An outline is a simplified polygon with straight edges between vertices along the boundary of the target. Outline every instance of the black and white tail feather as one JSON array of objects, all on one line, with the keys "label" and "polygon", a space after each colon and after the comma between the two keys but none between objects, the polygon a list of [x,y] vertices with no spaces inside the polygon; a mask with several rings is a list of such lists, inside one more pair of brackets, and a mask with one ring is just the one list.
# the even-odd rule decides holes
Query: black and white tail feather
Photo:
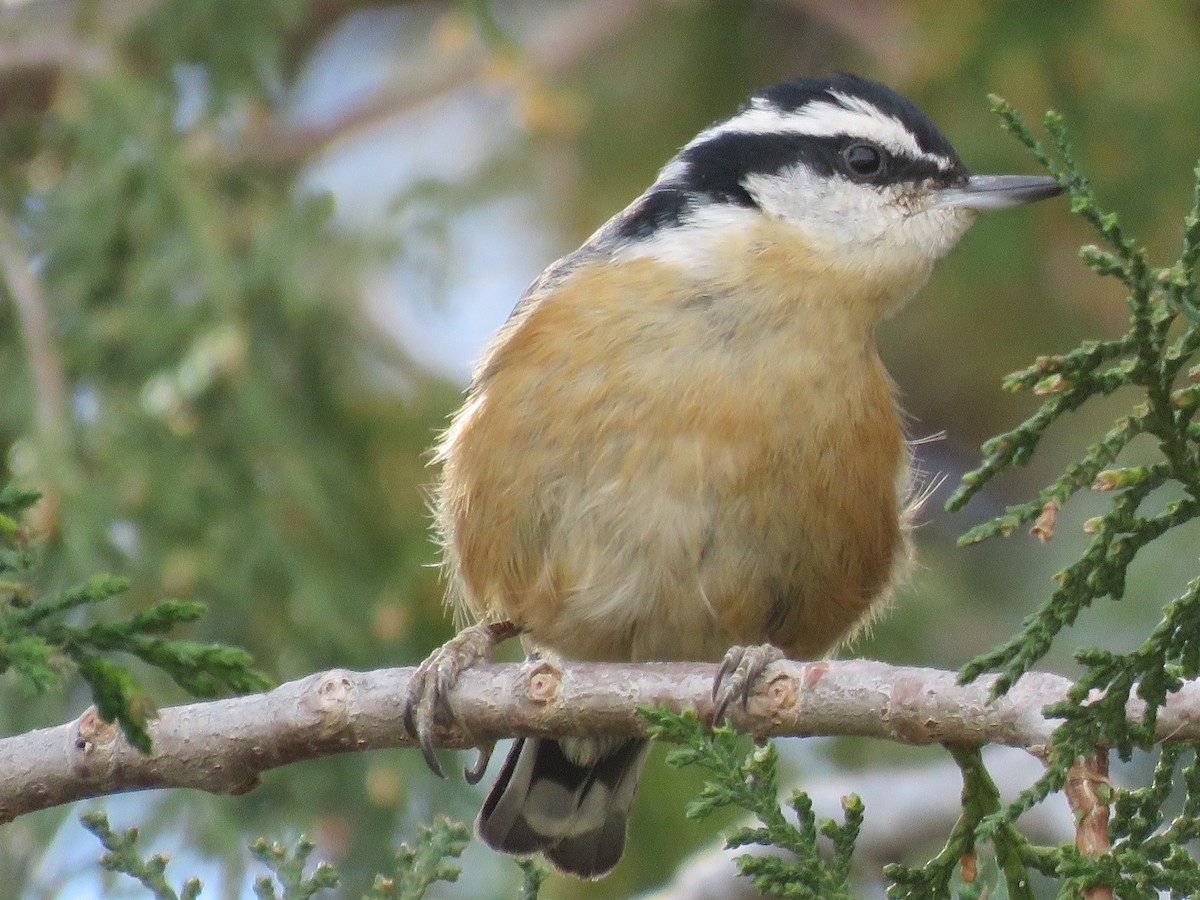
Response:
[{"label": "black and white tail feather", "polygon": [[527,738],[516,741],[477,819],[479,837],[496,850],[520,856],[542,853],[556,868],[579,877],[593,879],[607,874],[619,861],[625,845],[629,812],[650,745],[645,739],[609,740],[578,738],[561,740]]}]

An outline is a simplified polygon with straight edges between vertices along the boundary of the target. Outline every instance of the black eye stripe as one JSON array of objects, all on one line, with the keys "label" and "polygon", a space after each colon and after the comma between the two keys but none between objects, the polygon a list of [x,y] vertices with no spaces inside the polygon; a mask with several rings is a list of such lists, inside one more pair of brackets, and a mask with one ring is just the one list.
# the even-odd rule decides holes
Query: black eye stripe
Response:
[{"label": "black eye stripe", "polygon": [[[961,184],[969,173],[951,144],[917,105],[882,85],[853,75],[843,74],[820,78],[798,78],[760,91],[738,114],[752,113],[746,123],[739,123],[737,114],[683,150],[667,170],[667,176],[606,227],[606,233],[635,241],[687,222],[698,209],[716,203],[756,209],[757,204],[745,185],[753,175],[775,176],[791,168],[808,171],[818,178],[839,179],[873,187],[930,181],[944,185]],[[831,106],[870,117],[872,109],[891,120],[915,142],[921,156],[879,146],[861,134],[814,135],[793,131],[734,131],[742,124],[770,122],[770,112],[780,113],[779,127],[786,127],[788,114],[800,112],[811,104],[820,105],[812,110],[818,121],[821,108]],[[852,165],[845,154],[853,144],[873,144],[884,152],[883,166],[876,171],[861,160]]]},{"label": "black eye stripe", "polygon": [[[726,132],[685,150],[680,157],[687,165],[686,172],[673,187],[716,200],[747,205],[754,205],[744,186],[745,177],[752,174],[773,175],[793,166],[802,166],[823,177],[847,176],[843,152],[849,145],[866,143],[862,139],[847,135],[819,136],[779,133]],[[888,152],[886,173],[879,183],[915,182],[930,179],[950,181],[957,178],[956,172],[944,172],[933,160]]]},{"label": "black eye stripe", "polygon": [[[680,158],[688,165],[681,185],[686,190],[719,200],[750,206],[755,204],[743,185],[746,175],[775,173],[803,159],[802,150],[793,135],[729,132],[714,137],[684,151]],[[810,165],[823,174],[832,174],[830,163],[821,152],[810,159]]]},{"label": "black eye stripe", "polygon": [[[757,205],[743,183],[749,174],[775,175],[792,166],[803,166],[820,176],[849,178],[844,153],[849,146],[866,143],[862,139],[843,135],[823,137],[781,133],[728,132],[685,150],[679,157],[686,166],[681,176],[648,192],[638,203],[625,211],[616,225],[616,235],[627,240],[645,238],[664,228],[681,225],[698,204],[716,201],[750,208]],[[932,161],[883,151],[887,154],[885,171],[880,179],[858,179],[869,184],[891,184],[932,179],[949,183],[958,180],[958,171],[945,172]]]},{"label": "black eye stripe", "polygon": [[[664,228],[681,224],[698,204],[716,201],[750,208],[757,205],[743,183],[748,175],[775,175],[790,167],[802,166],[822,177],[853,177],[847,169],[844,152],[851,145],[868,143],[859,138],[843,135],[818,137],[784,133],[726,132],[687,149],[679,156],[685,167],[681,176],[652,190],[638,203],[623,214],[617,226],[617,236],[629,239],[645,238]],[[891,184],[932,179],[949,183],[958,179],[957,169],[947,173],[931,160],[883,151],[887,154],[885,170],[880,177],[855,179],[872,184]]]}]

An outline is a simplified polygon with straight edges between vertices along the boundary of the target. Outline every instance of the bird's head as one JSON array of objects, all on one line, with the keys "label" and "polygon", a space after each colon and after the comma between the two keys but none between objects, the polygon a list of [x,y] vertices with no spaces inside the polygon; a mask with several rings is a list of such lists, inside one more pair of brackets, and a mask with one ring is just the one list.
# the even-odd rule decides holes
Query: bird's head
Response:
[{"label": "bird's head", "polygon": [[954,246],[979,212],[1031,202],[1056,195],[1062,190],[1051,176],[988,176],[971,174],[953,147],[918,106],[883,85],[851,74],[796,79],[762,90],[731,117],[700,132],[661,171],[654,185],[596,236],[630,255],[674,262],[701,273],[722,244],[765,221],[784,225],[824,266],[886,281],[894,273],[924,273]]}]

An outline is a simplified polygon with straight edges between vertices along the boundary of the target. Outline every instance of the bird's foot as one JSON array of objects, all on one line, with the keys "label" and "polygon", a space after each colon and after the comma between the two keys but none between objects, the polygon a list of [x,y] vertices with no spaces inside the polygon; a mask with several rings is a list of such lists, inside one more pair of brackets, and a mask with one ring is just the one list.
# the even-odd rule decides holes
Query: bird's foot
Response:
[{"label": "bird's foot", "polygon": [[783,651],[771,644],[735,646],[728,649],[713,683],[712,696],[714,704],[713,725],[717,726],[725,721],[727,710],[732,702],[739,701],[743,711],[747,708],[749,698],[758,680],[769,665],[786,657]]},{"label": "bird's foot", "polygon": [[[454,714],[448,703],[448,695],[464,671],[480,663],[490,661],[495,645],[518,634],[520,629],[510,620],[487,622],[469,626],[432,653],[418,668],[410,682],[404,700],[404,721],[407,731],[418,743],[431,770],[441,778],[444,773],[433,752],[434,727],[439,713],[453,719]],[[480,761],[465,771],[469,781],[473,775],[477,782],[491,754],[491,747],[480,747]]]}]

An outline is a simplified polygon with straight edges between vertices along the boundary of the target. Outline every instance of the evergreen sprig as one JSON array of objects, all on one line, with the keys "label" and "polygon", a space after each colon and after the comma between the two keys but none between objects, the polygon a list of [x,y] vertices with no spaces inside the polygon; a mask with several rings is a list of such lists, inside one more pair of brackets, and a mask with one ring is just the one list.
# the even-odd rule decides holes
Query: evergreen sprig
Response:
[{"label": "evergreen sprig", "polygon": [[518,900],[538,900],[541,888],[548,874],[548,870],[534,859],[518,859],[517,864],[522,872],[522,884],[518,896]]},{"label": "evergreen sprig", "polygon": [[165,876],[167,858],[157,854],[145,860],[136,849],[139,833],[138,828],[130,828],[119,834],[112,830],[106,815],[98,810],[81,815],[80,820],[84,827],[98,838],[108,852],[100,858],[100,865],[107,871],[124,874],[139,881],[158,900],[194,900],[201,893],[202,883],[195,877],[188,878],[178,892],[167,883]]},{"label": "evergreen sprig", "polygon": [[[892,865],[885,867],[884,874],[893,881],[887,896],[893,900],[935,900],[952,897],[951,884],[964,867],[964,860],[969,860],[973,868],[977,862],[977,843],[980,839],[979,827],[986,817],[1000,811],[999,791],[983,763],[979,748],[952,748],[950,751],[963,776],[962,813],[942,851],[921,868]],[[1039,868],[1047,866],[1043,856],[1009,822],[1001,822],[990,836],[1000,873],[1005,882],[1010,900],[1030,900],[1034,897],[1027,865],[1032,864]],[[965,885],[959,896],[980,896],[984,884],[975,872],[963,879]],[[972,884],[980,890],[973,893]]]},{"label": "evergreen sprig", "polygon": [[22,523],[23,514],[40,499],[38,493],[9,486],[0,492],[0,672],[15,671],[27,693],[43,693],[59,683],[64,672],[72,667],[88,683],[100,716],[106,721],[118,721],[131,743],[144,753],[151,749],[146,719],[156,710],[153,701],[137,685],[131,673],[103,654],[125,652],[164,672],[195,697],[213,697],[226,690],[240,693],[264,689],[270,682],[253,668],[249,655],[237,648],[168,638],[165,634],[202,616],[203,604],[167,600],[115,623],[75,624],[84,610],[101,605],[126,590],[127,580],[100,574],[81,584],[54,594],[39,596],[33,585],[37,556],[33,534]]},{"label": "evergreen sprig", "polygon": [[[422,826],[415,847],[402,844],[395,855],[393,871],[386,875],[380,873],[362,900],[422,900],[431,886],[439,881],[456,882],[461,869],[445,860],[460,857],[470,837],[470,831],[464,824],[438,817],[431,826]],[[249,847],[251,856],[269,869],[270,874],[255,879],[254,892],[258,900],[310,900],[315,894],[339,887],[340,875],[332,865],[322,862],[316,864],[309,876],[304,874],[315,845],[302,835],[293,846],[258,838]],[[158,900],[194,900],[201,893],[201,882],[195,877],[186,880],[178,893],[166,882],[165,871],[168,860],[160,854],[144,859],[137,851],[138,829],[131,828],[120,834],[113,831],[104,812],[96,811],[80,816],[83,826],[99,839],[107,851],[100,861],[103,868],[136,879]],[[533,863],[525,865],[525,884],[521,896],[535,900],[544,872]]]},{"label": "evergreen sprig", "polygon": [[[959,677],[967,682],[990,670],[1000,672],[993,694],[1000,695],[1044,656],[1059,633],[1097,600],[1125,596],[1128,569],[1141,549],[1200,516],[1200,423],[1193,421],[1200,406],[1200,367],[1192,363],[1200,345],[1200,313],[1196,303],[1197,263],[1200,259],[1200,165],[1190,210],[1184,218],[1181,257],[1169,266],[1150,266],[1145,248],[1126,232],[1116,214],[1103,209],[1077,164],[1061,116],[1049,111],[1043,121],[1053,149],[1043,146],[1008,102],[992,97],[993,108],[1005,125],[1037,158],[1069,195],[1072,210],[1096,230],[1103,246],[1084,246],[1080,257],[1098,276],[1118,278],[1127,290],[1129,329],[1117,339],[1088,341],[1066,354],[1042,358],[1003,381],[1007,391],[1028,390],[1047,399],[1023,424],[984,443],[982,465],[967,475],[946,506],[958,510],[999,472],[1028,462],[1045,432],[1066,413],[1124,387],[1136,393],[1128,412],[1034,499],[968,531],[959,542],[969,544],[1013,532],[1086,489],[1113,495],[1108,511],[1084,524],[1092,542],[1081,557],[1056,575],[1057,588],[1009,642],[967,663]],[[995,837],[1024,811],[1061,787],[1074,760],[1100,747],[1113,747],[1123,759],[1153,745],[1158,710],[1183,679],[1200,675],[1200,582],[1198,578],[1177,598],[1165,604],[1160,623],[1138,648],[1124,654],[1087,646],[1074,655],[1085,671],[1062,702],[1046,708],[1046,715],[1064,720],[1053,736],[1046,775],[1007,808],[988,813],[978,824],[976,838]],[[1189,897],[1200,891],[1200,869],[1182,846],[1199,831],[1192,816],[1164,825],[1163,806],[1180,751],[1164,748],[1152,788],[1117,794],[1117,815],[1111,825],[1113,852],[1091,862],[1073,848],[1024,848],[1025,861],[1061,879],[1070,896],[1097,882],[1116,886],[1117,896],[1145,896],[1151,888]],[[1160,458],[1147,464],[1123,465],[1119,458],[1133,439],[1145,433],[1155,440]],[[1134,692],[1147,704],[1140,721],[1129,722],[1125,710]],[[1195,764],[1185,771],[1189,805],[1200,801],[1192,799]]]},{"label": "evergreen sprig", "polygon": [[[1107,875],[1108,883],[1118,883],[1118,896],[1161,896],[1160,891],[1179,898],[1196,896],[1200,881],[1200,866],[1186,851],[1187,844],[1200,838],[1200,767],[1195,758],[1195,751],[1180,745],[1168,745],[1161,749],[1151,785],[1134,790],[1122,790],[1117,793],[1109,831],[1113,844],[1111,855],[1093,864],[1068,857],[1059,868],[1067,884],[1084,886],[1098,875]],[[1186,794],[1181,814],[1172,816],[1163,809],[1171,796],[1182,757],[1190,752],[1194,759],[1180,771]]]},{"label": "evergreen sprig", "polygon": [[[696,764],[710,774],[698,798],[688,805],[686,817],[699,820],[731,805],[754,814],[761,826],[738,826],[726,837],[726,847],[735,848],[754,845],[786,851],[783,855],[744,855],[736,858],[740,873],[751,878],[757,888],[766,895],[807,900],[835,900],[855,897],[850,884],[852,854],[864,814],[863,804],[855,794],[843,798],[844,822],[816,818],[809,795],[795,790],[787,802],[798,819],[795,825],[786,818],[778,800],[777,754],[772,744],[755,746],[747,756],[742,750],[738,733],[730,726],[721,726],[708,733],[693,710],[678,714],[646,706],[640,712],[651,724],[650,734],[681,745],[666,755],[668,764],[678,767]],[[822,836],[830,846],[822,847]]]},{"label": "evergreen sprig", "polygon": [[[338,887],[340,876],[332,866],[324,862],[318,863],[310,876],[306,877],[304,873],[309,857],[315,845],[302,835],[292,850],[278,842],[268,842],[260,837],[249,846],[251,856],[271,870],[274,880],[269,876],[261,876],[255,880],[254,891],[258,900],[308,900],[319,891]],[[282,889],[282,895],[276,891],[276,881]]]},{"label": "evergreen sprig", "polygon": [[432,885],[440,881],[456,882],[462,869],[446,860],[460,858],[471,835],[469,827],[439,816],[431,826],[421,826],[417,842],[414,848],[402,843],[396,854],[394,869],[389,875],[377,875],[371,889],[363,900],[421,900]]},{"label": "evergreen sprig", "polygon": [[[1132,790],[1113,788],[1113,814],[1108,827],[1111,850],[1096,859],[1088,859],[1071,843],[1052,848],[1022,844],[1021,855],[1028,864],[1057,879],[1058,897],[1083,897],[1090,886],[1109,885],[1117,898],[1191,898],[1200,894],[1200,866],[1187,850],[1188,844],[1200,838],[1200,766],[1195,759],[1195,750],[1182,745],[1166,745],[1161,748],[1151,785]],[[998,827],[1011,828],[1006,814],[992,814],[980,825],[980,835]],[[1174,790],[1181,782],[1184,789],[1182,810],[1175,814],[1166,808],[1172,802]],[[1193,761],[1180,769],[1181,758],[1190,752]]]},{"label": "evergreen sprig", "polygon": [[[1184,220],[1184,241],[1179,261],[1165,267],[1151,267],[1145,249],[1127,234],[1116,215],[1103,209],[1077,164],[1060,115],[1050,111],[1043,120],[1053,145],[1053,156],[1006,101],[992,97],[993,107],[1007,129],[1026,145],[1069,194],[1072,209],[1097,231],[1105,247],[1084,246],[1081,259],[1100,276],[1117,278],[1128,288],[1129,330],[1118,339],[1086,342],[1067,354],[1044,358],[1005,379],[1008,390],[1030,390],[1047,398],[1032,416],[1014,429],[985,443],[981,467],[966,475],[947,506],[957,510],[1002,470],[1028,461],[1045,431],[1066,413],[1120,388],[1133,388],[1139,395],[1127,414],[1032,501],[1008,509],[1006,514],[969,530],[960,541],[971,544],[997,535],[1007,535],[1036,518],[1049,503],[1062,504],[1085,488],[1114,495],[1108,512],[1086,523],[1093,540],[1080,559],[1055,576],[1059,586],[1010,641],[965,665],[960,676],[967,682],[992,669],[1001,672],[994,691],[1000,695],[1045,655],[1056,635],[1097,600],[1124,596],[1128,568],[1142,548],[1200,515],[1200,461],[1194,415],[1200,401],[1195,382],[1200,373],[1182,374],[1200,348],[1200,330],[1195,325],[1196,262],[1200,257],[1200,167],[1191,210]],[[1064,728],[1058,742],[1063,753],[1083,752],[1085,744],[1113,744],[1126,759],[1133,747],[1148,747],[1158,706],[1179,677],[1194,677],[1200,670],[1200,647],[1188,628],[1200,615],[1195,587],[1169,605],[1162,625],[1135,651],[1123,655],[1087,648],[1076,655],[1087,669],[1069,703],[1054,710],[1086,728]],[[1149,465],[1117,466],[1122,451],[1141,433],[1156,439],[1161,459]],[[1126,723],[1123,707],[1134,684],[1149,705],[1142,724]],[[1154,511],[1147,500],[1169,487],[1184,494]],[[1093,688],[1107,692],[1102,702],[1081,706],[1082,699]]]}]

